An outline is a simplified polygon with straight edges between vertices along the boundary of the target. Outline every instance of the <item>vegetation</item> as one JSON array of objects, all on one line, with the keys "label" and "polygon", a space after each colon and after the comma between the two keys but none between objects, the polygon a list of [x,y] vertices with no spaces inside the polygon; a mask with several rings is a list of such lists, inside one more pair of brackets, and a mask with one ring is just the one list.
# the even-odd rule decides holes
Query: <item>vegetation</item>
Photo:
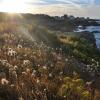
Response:
[{"label": "vegetation", "polygon": [[[19,19],[15,20],[15,16],[9,21],[7,21],[1,20],[0,25],[0,100],[92,100],[90,99],[94,96],[93,93],[94,93],[93,88],[91,88],[89,84],[88,88],[85,83],[87,82],[85,81],[90,81],[95,78],[98,73],[99,75],[100,57],[100,51],[93,46],[88,40],[82,37],[80,37],[78,33],[72,33],[64,35],[61,35],[64,33],[56,31],[53,31],[49,29],[51,28],[41,26],[36,23],[31,22]],[[30,15],[23,15],[27,18],[30,18]],[[44,17],[48,18],[48,15]]]}]

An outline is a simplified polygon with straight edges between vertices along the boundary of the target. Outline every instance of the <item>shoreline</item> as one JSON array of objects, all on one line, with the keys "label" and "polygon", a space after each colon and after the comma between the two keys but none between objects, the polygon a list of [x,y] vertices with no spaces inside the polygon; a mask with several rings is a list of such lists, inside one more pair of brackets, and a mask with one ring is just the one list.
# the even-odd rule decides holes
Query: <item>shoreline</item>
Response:
[{"label": "shoreline", "polygon": [[96,41],[96,45],[99,50],[100,48],[100,26],[89,26],[85,27],[85,29],[79,29],[78,27],[76,32],[89,32],[93,34],[94,34],[95,39]]}]

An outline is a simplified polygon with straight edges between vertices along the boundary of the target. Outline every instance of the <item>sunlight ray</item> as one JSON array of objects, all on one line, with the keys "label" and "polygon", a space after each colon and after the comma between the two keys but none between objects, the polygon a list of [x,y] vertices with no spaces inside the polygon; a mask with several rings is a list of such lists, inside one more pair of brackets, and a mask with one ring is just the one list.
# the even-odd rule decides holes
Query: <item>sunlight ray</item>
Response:
[{"label": "sunlight ray", "polygon": [[23,12],[24,13],[25,12],[27,7],[25,3],[25,0],[19,1],[21,0],[10,0],[10,2],[7,0],[6,0],[2,1],[2,3],[0,5],[1,10],[5,12],[13,13],[16,12],[16,13]]}]

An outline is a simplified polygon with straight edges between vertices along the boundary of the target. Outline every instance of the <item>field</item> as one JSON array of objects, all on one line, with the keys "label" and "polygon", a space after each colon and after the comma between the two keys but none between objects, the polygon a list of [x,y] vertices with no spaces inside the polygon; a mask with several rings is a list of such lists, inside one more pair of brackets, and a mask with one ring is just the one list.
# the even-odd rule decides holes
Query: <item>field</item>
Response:
[{"label": "field", "polygon": [[[23,19],[20,23],[20,19],[14,20],[10,19],[12,20],[6,21],[1,21],[0,24],[0,100],[91,100],[93,97],[94,89],[94,85],[92,80],[97,78],[100,72],[100,51],[95,47],[95,43],[94,43],[90,41],[86,38],[80,35],[78,34],[80,33],[68,32],[64,33],[64,32],[54,30],[54,29],[47,27],[45,27],[29,21],[23,21]],[[97,85],[96,89],[99,89],[99,86]],[[73,27],[70,26],[72,30]]]}]

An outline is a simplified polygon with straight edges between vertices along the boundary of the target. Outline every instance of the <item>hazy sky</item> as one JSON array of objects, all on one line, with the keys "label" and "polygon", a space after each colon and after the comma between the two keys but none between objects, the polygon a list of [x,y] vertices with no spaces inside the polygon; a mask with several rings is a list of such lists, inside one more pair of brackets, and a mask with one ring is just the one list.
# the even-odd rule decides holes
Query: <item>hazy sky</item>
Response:
[{"label": "hazy sky", "polygon": [[61,15],[66,14],[78,16],[83,16],[87,17],[88,16],[94,18],[100,18],[100,0],[0,0],[0,11],[5,11],[12,12],[10,11],[16,12],[20,12],[35,13],[43,13],[53,15]]}]

